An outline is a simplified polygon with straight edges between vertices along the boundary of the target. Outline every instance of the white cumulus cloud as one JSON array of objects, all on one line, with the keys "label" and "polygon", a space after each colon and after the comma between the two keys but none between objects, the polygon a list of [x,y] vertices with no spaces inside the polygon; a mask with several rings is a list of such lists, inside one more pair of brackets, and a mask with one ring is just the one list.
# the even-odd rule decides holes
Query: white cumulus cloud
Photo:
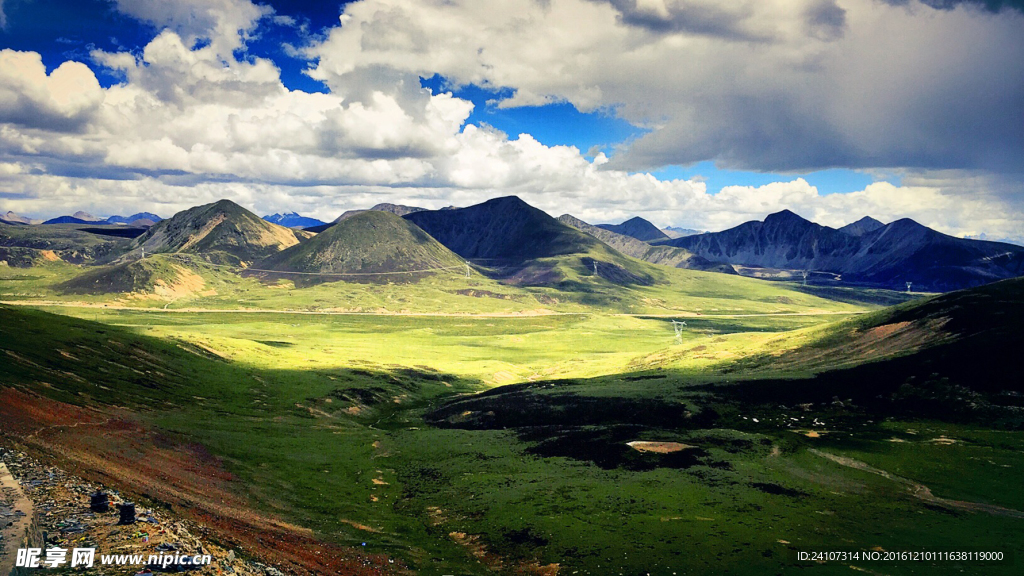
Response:
[{"label": "white cumulus cloud", "polygon": [[[955,234],[1020,235],[1021,180],[998,170],[1019,165],[1021,78],[1009,76],[1024,56],[1020,14],[960,7],[938,11],[922,6],[806,0],[721,3],[708,0],[504,0],[493,2],[366,0],[345,5],[339,24],[301,53],[317,63],[309,74],[331,88],[325,95],[289,90],[273,60],[237,53],[273,11],[245,0],[117,0],[116,7],[161,29],[140,52],[93,52],[91,62],[65,62],[48,74],[38,53],[0,50],[0,164],[19,168],[0,171],[2,208],[39,215],[84,209],[95,212],[150,210],[162,215],[227,196],[264,213],[293,210],[331,220],[341,211],[385,201],[426,206],[464,205],[514,193],[556,216],[566,211],[592,222],[616,222],[638,214],[657,223],[718,230],[786,208],[828,225],[839,226],[866,214],[887,220],[906,216]],[[473,103],[421,88],[419,79],[436,73],[457,84],[509,88],[512,95],[495,106],[533,106],[568,101],[581,110],[608,110],[652,132],[610,155],[584,155],[572,146],[547,146],[529,134],[505,134],[488,126],[467,124]],[[840,166],[900,169],[901,185],[880,182],[846,194],[824,195],[799,176],[764,186],[711,190],[700,180],[662,180],[637,169],[711,159],[725,165],[779,171]],[[101,67],[120,73],[124,82],[102,89],[94,71]]]}]

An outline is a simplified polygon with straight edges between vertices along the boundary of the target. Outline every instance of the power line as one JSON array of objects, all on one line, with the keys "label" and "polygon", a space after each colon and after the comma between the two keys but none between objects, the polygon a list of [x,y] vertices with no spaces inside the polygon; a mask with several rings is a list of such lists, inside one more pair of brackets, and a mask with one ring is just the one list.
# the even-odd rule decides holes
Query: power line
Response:
[{"label": "power line", "polygon": [[[206,262],[199,262],[211,267],[224,268],[241,271],[265,272],[275,274],[309,275],[316,276],[375,276],[388,275],[409,274],[453,270],[461,269],[464,266],[451,266],[408,271],[345,273],[302,272],[298,271],[287,271],[249,268],[237,266],[217,264]],[[191,257],[187,257],[177,254],[166,254],[169,256],[174,257],[191,264],[193,261]],[[469,274],[468,265],[466,265],[467,271],[467,277]]]},{"label": "power line", "polygon": [[675,335],[675,339],[677,344],[682,344],[683,328],[687,326],[686,321],[672,320],[672,324],[674,329]]}]

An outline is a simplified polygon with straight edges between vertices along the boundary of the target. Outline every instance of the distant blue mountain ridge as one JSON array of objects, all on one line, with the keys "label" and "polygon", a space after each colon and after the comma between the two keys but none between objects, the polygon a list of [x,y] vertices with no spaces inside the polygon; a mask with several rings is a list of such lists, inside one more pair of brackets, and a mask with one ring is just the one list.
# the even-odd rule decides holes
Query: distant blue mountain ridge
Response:
[{"label": "distant blue mountain ridge", "polygon": [[320,226],[326,224],[323,221],[313,218],[302,216],[295,212],[288,212],[286,213],[277,213],[270,215],[266,215],[262,217],[263,220],[289,228],[305,228],[315,226]]},{"label": "distant blue mountain ridge", "polygon": [[159,216],[149,212],[142,212],[127,216],[123,216],[117,215],[111,216],[106,219],[106,222],[112,224],[128,224],[137,220],[149,220],[155,223],[163,219]]}]

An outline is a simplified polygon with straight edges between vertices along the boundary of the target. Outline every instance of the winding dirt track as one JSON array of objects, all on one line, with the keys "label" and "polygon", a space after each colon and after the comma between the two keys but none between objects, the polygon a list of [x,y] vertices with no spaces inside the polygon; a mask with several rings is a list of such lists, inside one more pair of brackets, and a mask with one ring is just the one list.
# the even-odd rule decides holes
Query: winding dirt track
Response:
[{"label": "winding dirt track", "polygon": [[[433,312],[400,312],[376,311],[362,312],[329,310],[323,311],[262,309],[254,308],[224,309],[194,308],[157,308],[110,304],[40,300],[22,300],[20,301],[0,301],[2,305],[30,307],[53,307],[97,309],[162,313],[207,313],[230,314],[269,314],[302,315],[433,317],[470,318],[528,318],[548,316],[590,316],[602,314],[590,312],[562,312],[539,309],[508,313],[455,313]],[[612,313],[607,316],[650,318],[678,318],[723,319],[757,317],[830,316],[843,316],[867,313],[863,311],[822,311],[707,315],[682,311],[672,314]]]},{"label": "winding dirt track", "polygon": [[859,460],[813,449],[808,449],[811,453],[829,460],[841,465],[881,476],[906,487],[911,495],[921,500],[954,509],[970,512],[982,512],[994,515],[1024,519],[1024,512],[995,505],[942,498],[934,495],[929,487],[924,485],[871,466]]}]

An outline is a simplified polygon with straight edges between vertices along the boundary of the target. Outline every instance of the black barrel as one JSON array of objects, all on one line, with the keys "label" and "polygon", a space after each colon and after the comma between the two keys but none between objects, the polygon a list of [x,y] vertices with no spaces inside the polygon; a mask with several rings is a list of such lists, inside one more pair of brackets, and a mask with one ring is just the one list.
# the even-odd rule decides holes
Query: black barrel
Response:
[{"label": "black barrel", "polygon": [[118,504],[119,512],[119,524],[124,525],[136,523],[136,508],[134,503]]},{"label": "black barrel", "polygon": [[110,508],[110,504],[108,495],[102,491],[98,491],[90,496],[90,509],[95,512],[102,513],[108,512]]}]

